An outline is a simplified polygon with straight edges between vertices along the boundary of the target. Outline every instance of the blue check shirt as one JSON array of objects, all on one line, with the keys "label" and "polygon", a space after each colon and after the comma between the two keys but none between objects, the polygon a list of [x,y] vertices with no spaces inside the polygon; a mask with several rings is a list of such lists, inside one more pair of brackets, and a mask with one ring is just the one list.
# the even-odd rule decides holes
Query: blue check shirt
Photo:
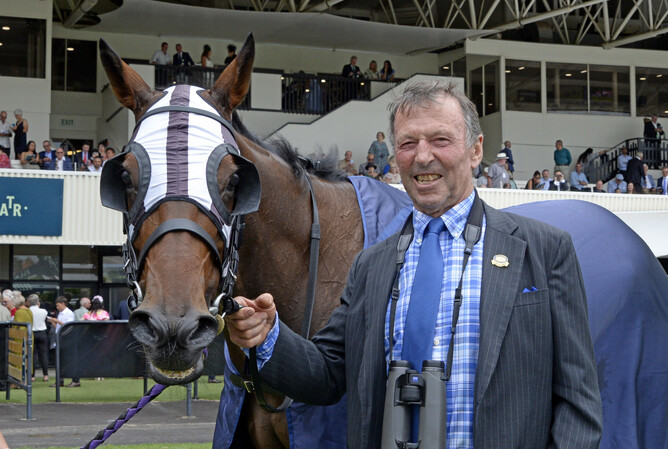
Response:
[{"label": "blue check shirt", "polygon": [[[473,449],[473,425],[475,376],[479,347],[480,324],[479,317],[479,306],[482,281],[483,249],[486,221],[483,216],[483,226],[481,239],[475,246],[468,262],[463,280],[462,293],[463,298],[456,330],[454,345],[454,353],[451,378],[447,385],[447,449]],[[465,244],[462,234],[474,200],[474,192],[469,197],[449,210],[441,216],[448,231],[440,234],[440,242],[444,257],[444,272],[441,281],[441,301],[437,317],[433,344],[432,359],[446,361],[451,332],[451,325],[454,296],[461,274]],[[396,361],[401,359],[405,323],[424,230],[432,217],[413,209],[414,238],[406,253],[399,280],[400,295],[397,306],[394,330],[394,346],[392,350],[392,356]],[[390,307],[388,307],[385,326],[385,354],[389,366],[390,343],[388,339]]]}]

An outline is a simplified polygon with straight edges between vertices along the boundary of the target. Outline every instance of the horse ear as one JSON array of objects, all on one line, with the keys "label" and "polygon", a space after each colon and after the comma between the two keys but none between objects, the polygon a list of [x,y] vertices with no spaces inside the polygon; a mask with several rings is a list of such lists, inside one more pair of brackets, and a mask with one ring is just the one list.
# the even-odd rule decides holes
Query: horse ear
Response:
[{"label": "horse ear", "polygon": [[147,106],[151,104],[156,94],[146,83],[136,71],[129,67],[109,45],[104,39],[100,39],[99,44],[100,55],[101,61],[109,79],[112,88],[119,102],[125,107],[133,111],[138,118]]},{"label": "horse ear", "polygon": [[253,34],[249,33],[242,47],[237,56],[228,66],[219,77],[211,90],[211,96],[214,102],[224,110],[231,112],[242,102],[249,89],[255,51]]}]

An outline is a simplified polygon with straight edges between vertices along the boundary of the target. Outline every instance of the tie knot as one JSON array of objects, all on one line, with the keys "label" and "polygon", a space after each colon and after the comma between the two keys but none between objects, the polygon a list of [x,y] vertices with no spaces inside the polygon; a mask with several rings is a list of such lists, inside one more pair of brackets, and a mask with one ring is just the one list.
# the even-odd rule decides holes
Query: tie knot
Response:
[{"label": "tie knot", "polygon": [[428,234],[434,234],[438,235],[445,230],[445,225],[442,219],[439,217],[440,218],[435,218],[430,221],[427,226],[425,230],[425,235]]}]

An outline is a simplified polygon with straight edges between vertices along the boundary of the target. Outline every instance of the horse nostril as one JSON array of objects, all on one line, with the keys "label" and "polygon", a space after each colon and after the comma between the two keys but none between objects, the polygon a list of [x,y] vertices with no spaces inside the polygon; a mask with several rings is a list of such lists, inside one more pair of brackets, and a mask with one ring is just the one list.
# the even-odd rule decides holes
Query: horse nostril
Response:
[{"label": "horse nostril", "polygon": [[137,310],[132,313],[129,319],[130,330],[137,341],[145,345],[153,347],[159,346],[166,337],[166,331],[162,325],[161,327],[159,320],[154,319],[149,312]]},{"label": "horse nostril", "polygon": [[214,340],[217,334],[218,326],[217,320],[212,315],[201,315],[196,321],[196,325],[194,325],[190,331],[184,328],[182,333],[184,346],[189,347],[206,347]]}]

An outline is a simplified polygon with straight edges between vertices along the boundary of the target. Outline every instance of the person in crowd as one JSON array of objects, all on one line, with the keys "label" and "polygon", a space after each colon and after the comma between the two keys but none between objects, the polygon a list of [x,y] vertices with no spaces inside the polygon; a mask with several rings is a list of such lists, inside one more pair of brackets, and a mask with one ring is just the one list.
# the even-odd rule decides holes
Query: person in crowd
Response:
[{"label": "person in crowd", "polygon": [[30,294],[27,299],[31,311],[33,315],[33,331],[34,351],[32,375],[33,379],[37,370],[37,361],[42,370],[43,380],[45,382],[49,381],[48,372],[48,353],[49,349],[48,340],[48,335],[46,323],[47,311],[40,307],[40,301],[37,294]]},{"label": "person in crowd", "polygon": [[369,65],[369,66],[364,72],[364,78],[366,78],[370,80],[378,80],[380,75],[379,74],[377,67],[377,62],[374,60],[372,60]]},{"label": "person in crowd", "polygon": [[338,169],[342,170],[351,175],[357,175],[358,173],[354,166],[354,162],[352,158],[352,151],[346,151],[344,154],[344,159],[340,160],[338,164]]},{"label": "person in crowd", "polygon": [[47,168],[48,170],[65,171],[73,171],[73,166],[71,160],[65,156],[65,152],[63,148],[59,147],[56,151],[56,158],[50,162]]},{"label": "person in crowd", "polygon": [[176,52],[173,56],[173,65],[176,66],[181,67],[194,66],[195,64],[193,60],[188,52],[184,52],[180,43],[176,44]]},{"label": "person in crowd", "polygon": [[663,169],[662,167],[662,177],[661,177],[657,180],[656,187],[656,192],[663,195],[668,195],[668,167],[664,167]]},{"label": "person in crowd", "polygon": [[477,180],[475,184],[477,188],[488,188],[488,180],[487,175],[489,171],[489,167],[484,167],[484,168],[477,178]]},{"label": "person in crowd", "polygon": [[635,191],[635,187],[633,182],[628,182],[627,185],[627,189],[626,193],[628,194],[632,194],[636,193]]},{"label": "person in crowd", "polygon": [[12,167],[10,158],[5,153],[0,151],[0,169],[11,169]]},{"label": "person in crowd", "polygon": [[378,166],[374,163],[372,162],[367,164],[366,163],[364,176],[365,176],[378,180],[382,180],[382,178],[378,170]]},{"label": "person in crowd", "polygon": [[507,157],[506,168],[510,175],[511,179],[513,178],[514,172],[514,161],[511,149],[511,145],[512,147],[511,141],[508,140],[504,142],[504,148],[500,152],[506,154]]},{"label": "person in crowd", "polygon": [[4,111],[0,111],[0,151],[4,152],[8,158],[10,155],[11,147],[10,138],[12,135],[11,125],[7,119],[7,112],[3,110]]},{"label": "person in crowd", "polygon": [[632,158],[629,154],[627,147],[621,147],[621,154],[619,154],[617,158],[617,162],[618,172],[622,174],[626,181],[626,175],[628,163]]},{"label": "person in crowd", "polygon": [[32,140],[28,142],[28,143],[25,151],[21,153],[19,158],[21,165],[21,169],[40,169],[40,162],[39,155],[36,150],[36,143]]},{"label": "person in crowd", "polygon": [[76,166],[78,171],[87,171],[88,167],[92,165],[92,156],[90,150],[90,143],[83,143],[80,151],[76,152],[73,158],[73,161]]},{"label": "person in crowd", "polygon": [[542,189],[541,182],[541,176],[540,171],[536,170],[533,175],[532,178],[527,181],[525,188],[527,190],[538,190]]},{"label": "person in crowd", "polygon": [[607,187],[607,193],[615,193],[616,190],[618,190],[622,193],[626,193],[627,189],[627,184],[624,180],[624,176],[620,173],[618,173],[613,180],[609,181]]},{"label": "person in crowd", "polygon": [[130,311],[127,304],[127,301],[121,300],[123,301],[119,301],[116,309],[114,314],[114,318],[117,320],[128,320],[130,315]]},{"label": "person in crowd", "polygon": [[94,173],[101,174],[102,170],[102,160],[101,156],[97,155],[93,156],[93,161],[92,165],[88,166],[88,171]]},{"label": "person in crowd", "polygon": [[550,182],[549,190],[558,191],[566,191],[570,189],[568,183],[564,177],[564,175],[561,170],[556,170],[554,174],[555,178],[554,180]]},{"label": "person in crowd", "polygon": [[642,188],[642,193],[647,194],[652,193],[656,193],[656,184],[654,180],[652,175],[648,172],[650,167],[646,164],[643,164],[643,168],[644,176],[641,184]]},{"label": "person in crowd", "polygon": [[505,153],[498,153],[496,157],[496,163],[491,165],[490,166],[487,174],[488,184],[488,188],[502,188],[506,189],[510,188],[510,177],[508,172],[505,167],[506,165],[507,157]]},{"label": "person in crowd", "polygon": [[171,65],[173,61],[171,57],[168,54],[168,43],[162,41],[161,48],[154,53],[150,61],[150,64],[157,65]]},{"label": "person in crowd", "polygon": [[[636,186],[641,186],[643,178],[645,177],[645,173],[643,167],[643,163],[644,153],[641,151],[637,151],[635,155],[632,159],[628,161],[625,179],[628,184],[632,183]],[[642,189],[640,187],[636,193],[642,193]]]},{"label": "person in crowd", "polygon": [[77,308],[74,312],[73,311],[75,320],[83,320],[83,316],[90,311],[91,307],[91,300],[87,297],[82,297],[79,302],[79,308]]},{"label": "person in crowd", "polygon": [[554,171],[556,178],[556,171],[559,170],[563,173],[565,178],[568,178],[570,175],[570,166],[572,162],[571,152],[566,148],[564,148],[562,140],[557,140],[555,143],[554,160],[555,164]]},{"label": "person in crowd", "polygon": [[549,190],[550,183],[552,182],[552,178],[550,178],[550,175],[549,170],[545,169],[542,172],[542,175],[541,180],[537,188],[540,189],[545,190]]},{"label": "person in crowd", "polygon": [[14,113],[16,121],[11,125],[11,129],[14,133],[14,145],[15,159],[20,159],[20,154],[27,149],[27,134],[29,127],[28,121],[23,118],[23,111],[20,109],[16,109]]},{"label": "person in crowd", "polygon": [[593,192],[598,193],[606,193],[606,191],[603,186],[603,181],[599,179],[598,181],[597,179],[595,186],[593,190]]},{"label": "person in crowd", "polygon": [[389,60],[385,60],[383,66],[383,67],[380,71],[380,80],[382,81],[393,82],[394,80],[395,75],[395,71],[392,67],[391,63]]},{"label": "person in crowd", "polygon": [[82,320],[93,321],[101,321],[110,320],[110,316],[108,312],[104,308],[103,299],[100,295],[95,295],[90,303],[90,307],[89,311],[82,316]]},{"label": "person in crowd", "polygon": [[55,150],[52,149],[51,143],[48,139],[43,141],[43,151],[39,151],[39,157],[41,164],[41,168],[46,168],[52,160],[56,158]]},{"label": "person in crowd", "polygon": [[378,131],[376,135],[376,140],[372,142],[368,152],[374,155],[374,159],[373,162],[378,166],[378,170],[382,173],[385,173],[385,168],[388,162],[389,152],[388,146],[385,141],[385,135],[382,131]]},{"label": "person in crowd", "polygon": [[[402,182],[412,201],[412,238],[399,273],[399,293],[395,321],[390,323],[389,294],[395,277],[399,233],[357,255],[339,303],[326,326],[308,341],[281,323],[270,292],[253,299],[235,297],[243,308],[225,317],[231,340],[242,348],[257,347],[259,374],[265,384],[303,403],[333,404],[346,392],[348,412],[347,442],[348,448],[381,447],[383,410],[386,395],[387,359],[406,360],[418,370],[423,360],[450,360],[453,376],[445,385],[449,405],[443,412],[448,446],[498,448],[532,448],[565,447],[583,449],[598,449],[602,435],[602,411],[593,346],[590,335],[585,290],[571,236],[551,226],[482,205],[484,218],[480,240],[474,246],[462,280],[463,311],[458,315],[455,338],[451,336],[450,309],[458,284],[455,276],[464,259],[464,227],[477,199],[471,181],[472,169],[482,161],[483,137],[475,105],[452,84],[442,81],[413,83],[390,106],[390,127]],[[437,136],[447,137],[449,145],[433,143]],[[449,347],[453,349],[454,359],[448,359]]]},{"label": "person in crowd", "polygon": [[399,173],[398,167],[395,156],[390,156],[388,160],[388,164],[390,168],[389,170],[383,177],[384,182],[391,184],[401,184],[401,177]]},{"label": "person in crowd", "polygon": [[16,309],[13,321],[19,323],[28,323],[32,325],[33,321],[33,314],[31,310],[26,305],[24,296],[19,292],[14,294],[12,299],[14,306]]},{"label": "person in crowd", "polygon": [[347,78],[358,78],[362,76],[361,69],[357,65],[357,56],[351,56],[349,64],[344,65],[342,69],[342,77]]},{"label": "person in crowd", "polygon": [[108,147],[105,152],[105,158],[103,162],[103,166],[106,161],[114,157],[116,153],[115,154],[115,149],[111,147]]},{"label": "person in crowd", "polygon": [[2,304],[8,311],[10,315],[10,319],[13,319],[16,311],[16,307],[14,305],[13,299],[14,295],[13,290],[7,289],[2,292]]},{"label": "person in crowd", "polygon": [[229,65],[236,57],[236,46],[230,43],[227,47],[228,56],[225,58],[224,63],[225,65]]},{"label": "person in crowd", "polygon": [[367,164],[371,163],[375,165],[375,157],[374,153],[369,153],[368,152],[366,161],[359,165],[358,172],[359,175],[365,175],[367,174],[367,170],[366,168]]},{"label": "person in crowd", "polygon": [[207,68],[213,68],[214,64],[211,58],[212,54],[212,50],[210,46],[206,43],[203,47],[203,51],[201,55],[201,66]]},{"label": "person in crowd", "polygon": [[644,127],[643,136],[647,145],[651,147],[657,147],[660,139],[665,138],[665,133],[662,128],[661,124],[658,123],[658,118],[656,114],[653,114],[650,120],[648,117],[644,119]]},{"label": "person in crowd", "polygon": [[105,141],[101,141],[103,142],[99,142],[97,147],[97,151],[99,154],[103,159],[106,158],[106,145]]},{"label": "person in crowd", "polygon": [[583,167],[581,163],[576,163],[575,167],[575,171],[571,173],[570,180],[571,188],[575,190],[582,191],[589,183],[587,176],[583,172]]},{"label": "person in crowd", "polygon": [[[8,306],[8,303],[11,302],[11,290],[5,290],[0,296],[0,322],[11,321],[12,315]],[[5,292],[10,292],[6,297]]]},{"label": "person in crowd", "polygon": [[603,162],[603,158],[607,158],[606,154],[607,150],[596,152],[590,147],[585,150],[578,158],[575,162],[582,164],[582,170],[585,175],[589,177],[589,172],[593,165],[592,165],[596,158],[600,156],[601,158],[601,165]]},{"label": "person in crowd", "polygon": [[[67,306],[68,299],[64,296],[58,296],[55,301],[55,306],[58,312],[57,317],[52,317],[48,319],[55,328],[56,333],[58,333],[64,324],[75,320],[74,313]],[[80,378],[72,378],[72,380],[66,387],[81,387]],[[64,381],[62,378],[60,387],[64,385]],[[56,387],[56,384],[51,384],[50,387]]]}]

